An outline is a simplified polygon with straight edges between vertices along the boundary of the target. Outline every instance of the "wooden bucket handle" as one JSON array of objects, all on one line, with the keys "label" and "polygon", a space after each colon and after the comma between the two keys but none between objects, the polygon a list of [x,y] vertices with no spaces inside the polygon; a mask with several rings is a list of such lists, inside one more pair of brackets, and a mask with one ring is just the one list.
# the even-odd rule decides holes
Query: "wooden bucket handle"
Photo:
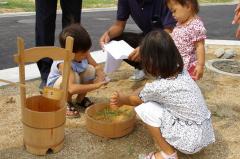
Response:
[{"label": "wooden bucket handle", "polygon": [[27,86],[24,84],[14,82],[2,79],[0,79],[0,82],[8,83],[8,84],[20,87],[22,87],[26,88]]}]

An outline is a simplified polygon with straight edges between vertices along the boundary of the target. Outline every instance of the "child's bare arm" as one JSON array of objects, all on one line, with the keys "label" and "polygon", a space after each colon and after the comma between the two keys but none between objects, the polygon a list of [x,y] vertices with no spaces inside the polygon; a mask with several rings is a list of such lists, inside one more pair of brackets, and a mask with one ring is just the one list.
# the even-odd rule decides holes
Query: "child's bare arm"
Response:
[{"label": "child's bare arm", "polygon": [[90,53],[89,53],[87,57],[88,63],[93,66],[95,67],[96,71],[96,80],[94,81],[99,82],[100,82],[105,80],[105,74],[103,70],[102,66],[98,65],[94,59],[92,57]]},{"label": "child's bare arm", "polygon": [[136,95],[128,95],[130,96],[124,95],[118,92],[114,92],[111,97],[110,100],[110,107],[112,108],[119,107],[123,105],[127,105],[136,106],[144,102]]},{"label": "child's bare arm", "polygon": [[92,57],[90,53],[88,53],[87,57],[88,63],[94,66],[95,67],[98,65],[94,59]]},{"label": "child's bare arm", "polygon": [[163,31],[165,31],[170,34],[171,32],[172,34],[173,28],[174,27],[167,27],[163,29],[165,30]]},{"label": "child's bare arm", "polygon": [[205,62],[205,47],[204,45],[205,41],[203,40],[199,41],[198,40],[195,44],[196,48],[197,59],[197,63],[196,67],[194,71],[194,73],[196,80],[200,79],[203,75]]},{"label": "child's bare arm", "polygon": [[[72,69],[70,69],[69,80],[68,88],[68,92],[71,94],[79,94],[86,93],[93,90],[97,89],[106,84],[106,82],[105,81],[99,82],[92,84],[76,84],[75,81],[75,77],[74,73]],[[59,63],[59,68],[62,74],[63,67],[63,63],[61,63],[60,65]]]}]

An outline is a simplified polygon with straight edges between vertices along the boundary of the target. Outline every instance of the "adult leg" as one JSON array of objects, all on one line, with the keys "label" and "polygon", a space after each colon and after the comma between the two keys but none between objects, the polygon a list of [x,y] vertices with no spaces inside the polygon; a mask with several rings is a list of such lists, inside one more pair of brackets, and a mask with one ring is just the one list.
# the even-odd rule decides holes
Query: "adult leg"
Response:
[{"label": "adult leg", "polygon": [[[173,147],[169,144],[166,141],[162,136],[161,132],[159,128],[160,127],[153,127],[149,125],[146,125],[146,128],[147,126],[149,133],[150,131],[150,134],[154,140],[165,154],[170,155],[175,153],[175,151]],[[156,159],[161,159],[163,158],[161,154],[159,153],[155,153],[155,155]]]},{"label": "adult leg", "polygon": [[60,2],[63,14],[62,15],[62,28],[64,28],[69,25],[73,23],[80,23],[81,21],[81,16],[82,4],[82,0],[61,0]]},{"label": "adult leg", "polygon": [[[36,17],[35,32],[36,46],[52,46],[54,45],[55,33],[55,26],[56,14],[57,0],[35,0]],[[41,76],[43,87],[45,83],[46,83],[48,75],[49,74],[52,63],[52,59],[48,58],[44,58],[40,60],[37,63]]]}]

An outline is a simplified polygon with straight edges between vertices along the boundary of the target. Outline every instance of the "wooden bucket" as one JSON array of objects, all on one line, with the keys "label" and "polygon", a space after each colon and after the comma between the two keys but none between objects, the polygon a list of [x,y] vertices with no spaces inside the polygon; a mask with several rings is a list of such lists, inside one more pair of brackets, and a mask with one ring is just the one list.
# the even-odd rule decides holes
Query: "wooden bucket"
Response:
[{"label": "wooden bucket", "polygon": [[26,107],[22,107],[22,119],[24,136],[23,138],[26,149],[29,152],[36,155],[45,155],[50,149],[54,153],[58,152],[63,148],[64,138],[65,116],[66,111],[66,107],[60,105],[60,100],[56,100],[52,99],[40,95],[38,96],[33,96],[26,99]]},{"label": "wooden bucket", "polygon": [[62,90],[56,88],[50,87],[44,87],[43,91],[43,95],[44,97],[56,100],[60,100],[62,98],[63,92]]},{"label": "wooden bucket", "polygon": [[123,121],[115,122],[111,123],[93,119],[92,116],[98,112],[102,110],[108,106],[109,105],[105,103],[103,104],[95,104],[87,108],[85,112],[86,116],[86,126],[88,131],[94,134],[102,137],[111,138],[116,138],[124,136],[132,132],[134,128],[136,119],[136,113],[128,119]]}]

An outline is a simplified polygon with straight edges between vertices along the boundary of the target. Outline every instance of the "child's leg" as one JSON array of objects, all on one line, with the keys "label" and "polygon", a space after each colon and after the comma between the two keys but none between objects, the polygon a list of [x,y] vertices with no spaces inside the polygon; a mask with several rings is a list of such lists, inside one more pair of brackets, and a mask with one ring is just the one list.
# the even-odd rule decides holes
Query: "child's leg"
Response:
[{"label": "child's leg", "polygon": [[[95,68],[91,65],[89,65],[87,69],[83,72],[79,74],[75,73],[75,80],[80,84],[92,84],[95,78]],[[91,106],[89,105],[94,104],[86,97],[85,97],[87,93],[88,92],[84,93],[78,94],[76,100],[78,104],[83,106],[86,107]]]},{"label": "child's leg", "polygon": [[[75,82],[78,84],[84,83],[82,81],[81,74],[79,74],[75,72],[74,71]],[[82,101],[84,97],[85,97],[87,93],[80,93],[82,94],[78,94],[76,100],[78,102]]]},{"label": "child's leg", "polygon": [[[151,135],[154,140],[165,154],[170,155],[174,153],[175,153],[175,149],[169,144],[166,141],[162,136],[161,132],[159,127],[153,127],[149,125],[146,125],[147,128]],[[163,158],[161,154],[159,153],[155,153],[155,155],[156,159],[161,159]]]},{"label": "child's leg", "polygon": [[[56,81],[53,86],[53,88],[61,89],[62,81],[62,76],[60,76]],[[72,101],[72,94],[68,93],[67,96],[67,101],[70,102]]]},{"label": "child's leg", "polygon": [[165,109],[159,103],[153,102],[147,102],[142,104],[141,104],[136,107],[135,110],[139,117],[146,125],[147,129],[148,129],[150,134],[155,141],[157,145],[161,148],[161,152],[153,153],[155,154],[151,153],[149,155],[144,158],[149,159],[154,159],[154,157],[157,159],[177,159],[177,153],[176,153],[174,148],[170,145],[162,135],[162,133],[160,127],[165,125],[166,120],[165,122],[166,117],[164,113],[165,113]]},{"label": "child's leg", "polygon": [[88,65],[88,68],[83,72],[79,74],[80,78],[80,83],[84,84],[88,84],[93,83],[94,79],[95,81],[96,76],[96,72],[95,68],[91,65]]},{"label": "child's leg", "polygon": [[[67,94],[67,105],[66,116],[72,118],[78,117],[80,116],[79,111],[75,109],[75,108],[72,104],[72,94],[68,93]],[[60,76],[55,83],[54,82],[53,88],[61,89],[62,80],[62,76]]]},{"label": "child's leg", "polygon": [[81,102],[84,98],[86,95],[86,93],[82,94],[78,94],[76,98],[77,103],[78,102]]}]

